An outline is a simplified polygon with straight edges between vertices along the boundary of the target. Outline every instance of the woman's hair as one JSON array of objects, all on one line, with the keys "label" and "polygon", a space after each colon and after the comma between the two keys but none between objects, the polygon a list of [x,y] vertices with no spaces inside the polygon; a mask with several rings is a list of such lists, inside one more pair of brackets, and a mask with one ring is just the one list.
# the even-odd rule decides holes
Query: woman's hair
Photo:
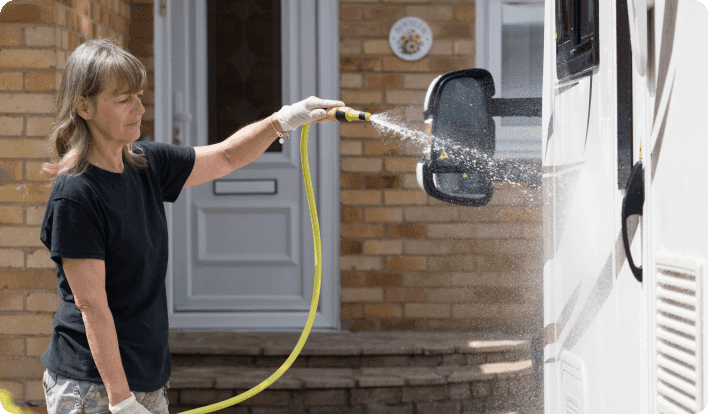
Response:
[{"label": "woman's hair", "polygon": [[[83,96],[96,108],[98,94],[104,91],[113,79],[115,80],[119,93],[133,94],[147,87],[147,71],[143,64],[135,57],[108,39],[94,39],[85,42],[76,48],[68,59],[64,68],[57,97],[55,119],[49,139],[48,148],[50,152],[56,151],[51,163],[43,163],[39,173],[51,180],[50,188],[59,174],[77,176],[86,172],[89,168],[88,157],[95,143],[85,120],[77,114],[77,108]],[[123,147],[122,154],[129,166],[135,169],[147,167],[147,162],[143,154],[134,153],[133,142]]]}]

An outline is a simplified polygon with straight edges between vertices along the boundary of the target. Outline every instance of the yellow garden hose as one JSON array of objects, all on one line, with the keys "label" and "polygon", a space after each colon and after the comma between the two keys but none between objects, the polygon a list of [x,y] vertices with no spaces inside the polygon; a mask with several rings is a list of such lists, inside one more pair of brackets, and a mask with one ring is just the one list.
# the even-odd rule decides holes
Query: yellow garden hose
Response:
[{"label": "yellow garden hose", "polygon": [[[260,384],[245,392],[224,401],[199,408],[185,411],[178,414],[205,414],[237,404],[261,392],[282,376],[289,368],[298,356],[306,341],[314,321],[318,305],[321,282],[321,240],[315,200],[311,181],[307,151],[307,143],[310,124],[302,126],[300,146],[301,161],[305,183],[312,225],[314,245],[314,261],[315,271],[312,301],[306,324],[298,342],[288,358],[278,370]],[[363,118],[359,118],[359,112],[341,106],[330,111],[328,119],[344,121],[369,120],[370,114],[361,112]]]}]

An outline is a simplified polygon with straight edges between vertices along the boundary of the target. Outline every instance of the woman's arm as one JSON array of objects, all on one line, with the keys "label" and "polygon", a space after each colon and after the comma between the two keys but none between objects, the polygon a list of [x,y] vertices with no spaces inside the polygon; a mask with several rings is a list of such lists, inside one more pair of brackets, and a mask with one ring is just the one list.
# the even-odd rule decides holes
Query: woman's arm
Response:
[{"label": "woman's arm", "polygon": [[131,397],[130,391],[120,355],[116,330],[112,314],[108,305],[105,287],[105,261],[96,259],[74,259],[62,258],[62,265],[73,294],[77,307],[81,312],[84,323],[90,349],[95,363],[108,393],[110,405],[114,406]]},{"label": "woman's arm", "polygon": [[114,406],[131,397],[131,394],[120,356],[116,330],[112,314],[107,305],[82,310],[82,315],[91,352],[107,391],[110,405]]}]

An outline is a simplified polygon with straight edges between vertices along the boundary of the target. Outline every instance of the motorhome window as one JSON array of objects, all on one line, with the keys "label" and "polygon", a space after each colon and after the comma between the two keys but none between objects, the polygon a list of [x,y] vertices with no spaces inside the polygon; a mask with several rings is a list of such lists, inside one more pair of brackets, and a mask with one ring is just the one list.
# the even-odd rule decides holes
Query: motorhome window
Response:
[{"label": "motorhome window", "polygon": [[556,25],[557,29],[556,46],[557,77],[560,81],[569,80],[588,75],[599,65],[599,55],[598,16],[598,0],[556,0]]}]

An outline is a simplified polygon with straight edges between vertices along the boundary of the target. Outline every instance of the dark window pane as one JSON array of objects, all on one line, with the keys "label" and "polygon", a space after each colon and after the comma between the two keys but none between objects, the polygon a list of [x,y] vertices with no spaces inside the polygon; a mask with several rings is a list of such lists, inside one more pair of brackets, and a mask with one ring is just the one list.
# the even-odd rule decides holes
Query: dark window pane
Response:
[{"label": "dark window pane", "polygon": [[[225,140],[239,129],[258,120],[269,116],[281,107],[281,64],[280,57],[281,41],[280,18],[280,0],[209,0],[207,17],[208,33],[208,92],[209,144],[217,143]],[[282,146],[276,139],[267,151],[274,152],[282,152]]]}]

